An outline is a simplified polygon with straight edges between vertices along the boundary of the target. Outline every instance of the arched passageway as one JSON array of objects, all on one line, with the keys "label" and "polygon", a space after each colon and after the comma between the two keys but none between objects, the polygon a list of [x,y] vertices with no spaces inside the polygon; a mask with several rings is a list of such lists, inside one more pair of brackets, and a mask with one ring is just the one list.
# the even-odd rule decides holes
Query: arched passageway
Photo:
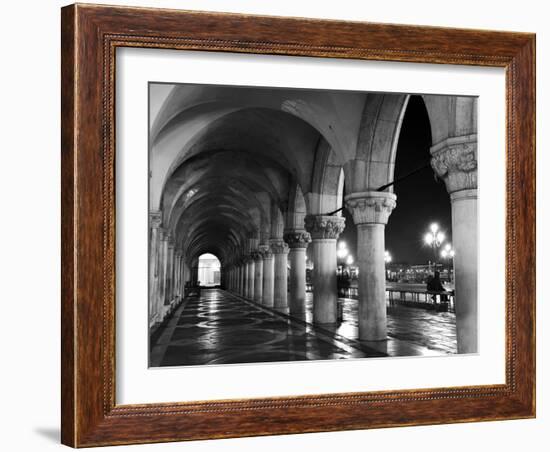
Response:
[{"label": "arched passageway", "polygon": [[209,253],[205,253],[200,256],[198,260],[198,279],[197,284],[202,287],[212,287],[219,286],[221,282],[220,274],[221,266],[219,259],[214,255]]},{"label": "arched passageway", "polygon": [[[173,85],[167,94],[166,86],[150,84],[150,97],[163,96],[150,118],[150,326],[161,325],[192,289],[203,283],[201,255],[214,254],[220,263],[219,284],[225,291],[282,314],[303,318],[308,308],[306,292],[312,286],[312,323],[329,328],[339,322],[337,279],[337,241],[347,226],[355,228],[356,240],[354,245],[358,271],[357,338],[365,343],[388,340],[385,260],[385,228],[398,201],[393,186],[399,137],[409,95],[352,92],[193,85]],[[455,217],[471,225],[476,215],[470,200],[475,200],[476,146],[475,99],[440,96],[423,96],[431,133],[431,168],[427,175],[443,179],[453,204],[453,231],[457,252],[461,241],[470,248],[473,240],[455,232]],[[474,351],[476,342],[469,337],[478,289],[473,287],[472,256],[468,250],[456,268],[459,350]],[[305,280],[308,258],[312,268],[310,281]]]}]

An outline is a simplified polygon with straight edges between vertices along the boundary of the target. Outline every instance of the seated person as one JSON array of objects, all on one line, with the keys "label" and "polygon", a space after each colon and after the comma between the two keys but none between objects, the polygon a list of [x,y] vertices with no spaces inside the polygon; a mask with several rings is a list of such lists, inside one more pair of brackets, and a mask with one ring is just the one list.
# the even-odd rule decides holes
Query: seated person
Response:
[{"label": "seated person", "polygon": [[[434,271],[434,276],[429,278],[427,282],[427,291],[432,292],[447,292],[442,283],[440,279],[440,274],[438,271]],[[441,295],[441,301],[447,301],[447,295]],[[434,303],[437,301],[436,294],[432,294],[432,299]]]}]

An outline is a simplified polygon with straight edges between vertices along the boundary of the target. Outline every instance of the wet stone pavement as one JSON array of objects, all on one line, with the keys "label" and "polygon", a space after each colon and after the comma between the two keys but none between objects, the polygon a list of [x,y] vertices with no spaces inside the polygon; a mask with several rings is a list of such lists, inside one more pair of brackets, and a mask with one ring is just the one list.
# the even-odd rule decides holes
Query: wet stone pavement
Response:
[{"label": "wet stone pavement", "polygon": [[311,322],[311,294],[308,294],[308,310],[299,319],[253,303],[219,289],[203,289],[200,298],[190,298],[179,307],[167,323],[150,352],[150,367],[214,364],[226,364],[336,359],[420,355],[437,355],[456,353],[454,315],[449,313],[436,313],[414,308],[394,307],[388,308],[388,341],[381,343],[365,343],[357,340],[357,300],[341,299],[344,304],[343,322],[333,328],[313,326]]}]

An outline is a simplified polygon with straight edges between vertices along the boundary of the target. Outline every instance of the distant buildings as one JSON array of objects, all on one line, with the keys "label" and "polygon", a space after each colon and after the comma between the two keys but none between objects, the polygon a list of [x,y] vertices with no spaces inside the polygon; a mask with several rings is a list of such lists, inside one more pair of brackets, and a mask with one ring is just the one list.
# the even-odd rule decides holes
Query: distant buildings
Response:
[{"label": "distant buildings", "polygon": [[386,274],[387,280],[395,282],[414,283],[424,283],[430,275],[433,275],[434,270],[439,271],[441,280],[451,282],[453,279],[453,273],[452,266],[440,263],[436,263],[434,269],[434,264],[430,263],[426,265],[414,265],[398,263],[391,263],[386,266]]}]

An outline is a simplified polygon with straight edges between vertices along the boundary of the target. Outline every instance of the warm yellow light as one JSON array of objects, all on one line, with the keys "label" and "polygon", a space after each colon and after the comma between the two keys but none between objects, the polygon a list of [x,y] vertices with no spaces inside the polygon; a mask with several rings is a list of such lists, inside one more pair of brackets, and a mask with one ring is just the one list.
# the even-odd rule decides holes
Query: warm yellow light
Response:
[{"label": "warm yellow light", "polygon": [[434,234],[438,231],[439,227],[437,223],[433,223],[430,225],[430,229]]},{"label": "warm yellow light", "polygon": [[440,244],[441,243],[445,240],[445,234],[441,232],[438,232],[437,235],[437,240]]},{"label": "warm yellow light", "polygon": [[349,265],[353,264],[354,260],[352,256],[350,256],[352,255],[348,256],[347,261],[346,260],[347,265]]},{"label": "warm yellow light", "polygon": [[426,244],[431,245],[433,242],[434,238],[432,234],[431,233],[427,233],[424,237],[424,240]]}]

